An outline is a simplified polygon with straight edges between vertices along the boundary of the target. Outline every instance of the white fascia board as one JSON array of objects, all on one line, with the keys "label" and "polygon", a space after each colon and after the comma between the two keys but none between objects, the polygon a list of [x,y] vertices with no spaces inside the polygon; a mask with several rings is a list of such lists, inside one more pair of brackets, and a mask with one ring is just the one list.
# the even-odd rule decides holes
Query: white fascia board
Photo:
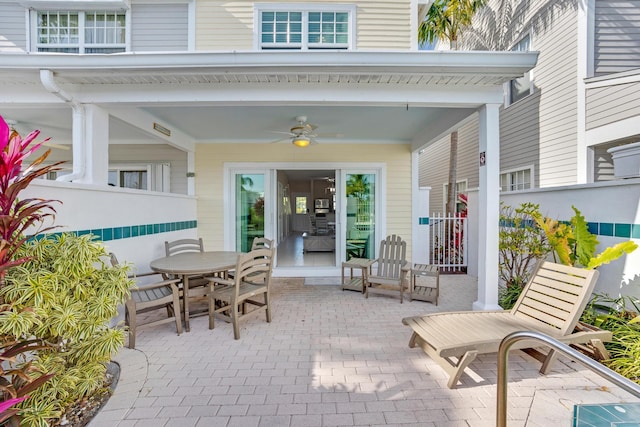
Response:
[{"label": "white fascia board", "polygon": [[237,72],[289,72],[317,70],[326,73],[336,72],[437,73],[447,73],[453,75],[500,75],[507,74],[513,78],[521,75],[530,70],[536,65],[539,52],[438,51],[369,52],[363,51],[315,52],[298,51],[294,52],[252,52],[174,52],[125,53],[105,55],[76,55],[37,53],[1,53],[0,69],[39,69],[46,68],[55,71],[87,71],[108,69],[115,74],[135,70],[190,70],[197,71],[203,68],[214,69],[219,68],[226,73]]},{"label": "white fascia board", "polygon": [[18,3],[26,8],[41,10],[126,10],[130,8],[130,0],[20,0]]},{"label": "white fascia board", "polygon": [[167,102],[188,105],[214,103],[221,103],[243,105],[289,105],[302,102],[307,105],[314,103],[321,104],[368,105],[401,105],[424,106],[477,107],[483,104],[500,102],[502,98],[501,88],[464,86],[463,87],[431,86],[419,87],[403,85],[368,86],[366,91],[362,89],[362,85],[344,85],[288,83],[278,84],[180,85],[174,87],[162,84],[146,85],[140,90],[133,90],[127,85],[92,85],[82,88],[81,92],[71,92],[80,102],[101,104],[134,103],[152,101],[158,103]]}]

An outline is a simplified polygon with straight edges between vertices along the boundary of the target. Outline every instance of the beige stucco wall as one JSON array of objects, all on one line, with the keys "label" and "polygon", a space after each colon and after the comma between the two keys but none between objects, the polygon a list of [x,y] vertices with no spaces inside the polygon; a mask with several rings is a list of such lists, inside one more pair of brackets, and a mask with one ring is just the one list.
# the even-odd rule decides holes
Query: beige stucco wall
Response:
[{"label": "beige stucco wall", "polygon": [[411,154],[409,145],[401,144],[378,144],[374,145],[356,144],[345,145],[335,144],[320,144],[303,149],[286,144],[197,144],[195,157],[196,183],[196,193],[198,200],[198,234],[203,237],[206,247],[211,250],[219,250],[224,248],[224,207],[227,202],[224,198],[223,179],[224,164],[228,162],[362,162],[364,168],[369,163],[386,163],[386,230],[387,234],[398,234],[406,240],[408,245],[407,254],[411,254]]},{"label": "beige stucco wall", "polygon": [[[314,4],[328,5],[333,3],[340,4],[351,4],[356,5],[356,43],[353,49],[380,50],[409,50],[411,41],[410,26],[410,10],[411,2],[407,0],[373,0],[345,2],[340,0],[329,0],[325,1],[305,3],[306,9],[312,10]],[[228,2],[224,2],[217,0],[197,0],[196,5],[196,50],[252,50],[254,42],[254,27],[253,23],[255,2],[250,0],[240,0]],[[284,0],[272,3],[282,4],[289,3],[300,5],[300,1],[290,0]]]}]

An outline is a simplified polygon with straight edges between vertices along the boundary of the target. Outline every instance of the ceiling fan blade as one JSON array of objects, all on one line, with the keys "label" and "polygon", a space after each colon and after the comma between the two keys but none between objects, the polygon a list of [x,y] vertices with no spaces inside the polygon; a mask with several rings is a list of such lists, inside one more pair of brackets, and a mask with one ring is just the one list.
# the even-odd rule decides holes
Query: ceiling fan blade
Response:
[{"label": "ceiling fan blade", "polygon": [[324,138],[343,138],[345,135],[342,133],[320,133],[316,135],[315,136],[315,137]]},{"label": "ceiling fan blade", "polygon": [[283,134],[288,135],[292,137],[296,135],[290,132],[278,131],[266,131],[270,133]]},{"label": "ceiling fan blade", "polygon": [[287,141],[290,141],[290,137],[285,137],[287,138],[284,138],[268,142],[270,144],[279,143]]}]

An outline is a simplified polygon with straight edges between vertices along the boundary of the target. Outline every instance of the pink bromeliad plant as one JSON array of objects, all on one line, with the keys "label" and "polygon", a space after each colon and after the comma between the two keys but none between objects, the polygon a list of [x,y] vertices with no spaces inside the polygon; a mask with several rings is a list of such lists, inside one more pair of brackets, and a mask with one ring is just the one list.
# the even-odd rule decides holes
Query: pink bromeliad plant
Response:
[{"label": "pink bromeliad plant", "polygon": [[[4,119],[0,115],[0,289],[4,284],[4,279],[7,269],[24,263],[27,259],[14,259],[16,252],[27,239],[25,232],[29,227],[42,225],[46,218],[55,216],[55,210],[51,204],[55,201],[36,198],[19,199],[20,192],[26,189],[33,180],[54,170],[58,170],[57,166],[62,162],[44,166],[42,164],[49,154],[49,150],[36,159],[23,170],[23,164],[26,158],[35,152],[47,140],[34,143],[40,132],[36,130],[30,133],[27,137],[23,138],[16,132],[11,130]],[[43,232],[53,227],[47,227],[36,231]]]},{"label": "pink bromeliad plant", "polygon": [[[24,160],[42,146],[42,142],[35,142],[40,131],[31,132],[25,139],[10,129],[5,120],[0,115],[0,292],[4,286],[6,271],[26,262],[29,258],[16,258],[16,253],[29,237],[25,233],[31,226],[36,232],[44,232],[54,227],[41,227],[46,217],[55,217],[55,210],[51,204],[55,201],[38,198],[19,199],[19,194],[35,179],[57,168],[61,162],[46,166],[42,165],[50,151],[46,152],[23,169]],[[24,355],[50,347],[41,339],[30,337],[15,336],[4,329],[13,314],[11,304],[6,304],[0,293],[0,423],[9,426],[18,426],[20,422],[18,416],[20,410],[12,407],[28,398],[28,393],[34,390],[51,378],[53,374],[43,374],[33,367]]]}]

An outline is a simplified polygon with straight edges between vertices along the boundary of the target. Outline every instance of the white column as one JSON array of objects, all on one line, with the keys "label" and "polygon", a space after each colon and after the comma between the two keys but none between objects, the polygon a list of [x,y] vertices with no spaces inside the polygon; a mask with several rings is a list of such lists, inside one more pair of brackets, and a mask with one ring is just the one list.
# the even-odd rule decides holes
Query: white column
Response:
[{"label": "white column", "polygon": [[[84,137],[84,157],[85,174],[79,179],[73,181],[84,183],[100,185],[108,185],[109,145],[109,115],[107,111],[95,105],[84,105],[85,116]],[[73,160],[75,165],[76,159]]]},{"label": "white column", "polygon": [[479,231],[478,242],[478,300],[473,303],[473,310],[489,310],[500,309],[498,302],[498,267],[499,257],[498,250],[499,216],[499,159],[500,155],[499,136],[499,104],[487,104],[479,109],[479,192],[478,227]]},{"label": "white column", "polygon": [[430,253],[429,236],[430,231],[429,220],[429,213],[430,209],[429,200],[431,187],[421,187],[418,189],[417,200],[417,216],[415,216],[413,221],[414,227],[414,235],[412,245],[413,251],[412,259],[413,263],[425,264],[429,264]]}]

